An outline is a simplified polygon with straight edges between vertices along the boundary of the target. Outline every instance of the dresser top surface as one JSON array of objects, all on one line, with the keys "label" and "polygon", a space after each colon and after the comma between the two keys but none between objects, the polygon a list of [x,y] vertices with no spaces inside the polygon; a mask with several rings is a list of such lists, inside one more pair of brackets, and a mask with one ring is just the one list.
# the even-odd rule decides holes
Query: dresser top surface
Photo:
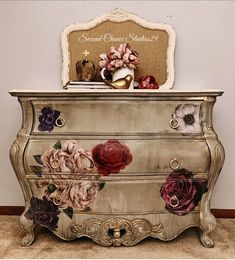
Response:
[{"label": "dresser top surface", "polygon": [[90,90],[84,89],[69,90],[63,89],[50,89],[46,90],[32,89],[14,89],[8,92],[13,96],[37,97],[60,97],[93,96],[127,96],[125,97],[132,96],[139,96],[148,97],[146,96],[154,97],[152,96],[159,97],[172,97],[177,96],[188,97],[197,96],[201,97],[210,96],[221,96],[224,92],[221,90],[204,89],[190,90],[181,89],[167,90],[144,90],[140,89],[132,90],[128,90],[122,89],[124,90],[109,89],[111,90],[103,89],[88,89]]}]

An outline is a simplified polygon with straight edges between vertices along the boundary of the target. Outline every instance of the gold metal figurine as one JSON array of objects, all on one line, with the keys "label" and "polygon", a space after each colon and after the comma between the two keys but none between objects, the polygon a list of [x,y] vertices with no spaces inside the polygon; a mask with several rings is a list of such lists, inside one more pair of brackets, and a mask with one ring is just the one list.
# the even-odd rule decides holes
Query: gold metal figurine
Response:
[{"label": "gold metal figurine", "polygon": [[115,89],[128,89],[130,86],[131,82],[133,79],[132,75],[129,74],[123,78],[121,78],[112,82],[113,81],[109,81],[105,79],[103,81],[109,86],[110,86]]}]

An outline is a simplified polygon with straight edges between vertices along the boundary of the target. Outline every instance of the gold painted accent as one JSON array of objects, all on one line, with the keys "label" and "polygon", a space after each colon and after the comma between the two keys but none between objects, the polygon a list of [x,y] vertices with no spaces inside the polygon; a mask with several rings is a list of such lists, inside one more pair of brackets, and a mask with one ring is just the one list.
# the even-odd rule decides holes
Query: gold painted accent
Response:
[{"label": "gold painted accent", "polygon": [[180,165],[180,163],[178,159],[174,158],[170,160],[169,165],[171,169],[175,170],[179,169]]},{"label": "gold painted accent", "polygon": [[152,225],[148,220],[144,219],[137,219],[131,220],[123,218],[111,218],[103,221],[96,219],[89,219],[83,222],[82,225],[72,224],[71,227],[71,232],[75,234],[78,237],[85,236],[89,237],[97,243],[103,246],[112,246],[110,245],[118,246],[123,245],[127,246],[131,246],[136,244],[140,241],[149,236],[156,237],[163,231],[163,226],[160,224],[156,225]]},{"label": "gold painted accent", "polygon": [[170,127],[174,129],[178,128],[179,127],[179,123],[177,119],[171,119],[169,123]]},{"label": "gold painted accent", "polygon": [[105,79],[103,81],[109,86],[110,86],[115,89],[127,89],[129,88],[131,83],[133,79],[132,75],[129,74],[123,78],[117,79],[117,80],[112,82]]}]

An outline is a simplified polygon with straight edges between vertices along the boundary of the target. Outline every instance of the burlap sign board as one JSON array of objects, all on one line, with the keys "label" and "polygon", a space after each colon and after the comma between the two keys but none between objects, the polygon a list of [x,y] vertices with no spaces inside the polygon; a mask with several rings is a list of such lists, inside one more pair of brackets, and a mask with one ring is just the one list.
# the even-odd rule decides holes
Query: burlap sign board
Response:
[{"label": "burlap sign board", "polygon": [[153,75],[156,79],[161,88],[171,88],[174,81],[174,59],[175,37],[174,31],[169,25],[152,23],[146,21],[133,14],[127,13],[120,9],[116,9],[87,23],[79,24],[73,24],[66,27],[63,31],[61,37],[63,57],[63,67],[62,76],[63,86],[77,80],[76,67],[77,61],[83,60],[85,51],[89,51],[88,59],[93,61],[98,70],[94,82],[98,82],[102,81],[99,71],[99,57],[101,53],[109,53],[111,46],[117,47],[123,43],[129,43],[132,50],[138,52],[141,63],[139,67],[135,71],[135,82],[142,76],[147,75]]}]

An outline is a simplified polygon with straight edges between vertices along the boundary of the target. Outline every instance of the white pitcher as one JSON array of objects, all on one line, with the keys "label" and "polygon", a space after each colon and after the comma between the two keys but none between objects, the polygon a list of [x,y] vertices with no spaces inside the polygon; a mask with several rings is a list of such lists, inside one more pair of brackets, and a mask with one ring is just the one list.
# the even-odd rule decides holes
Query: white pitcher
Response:
[{"label": "white pitcher", "polygon": [[[131,81],[129,89],[134,89],[134,70],[132,69],[130,69],[126,67],[123,67],[111,73],[112,75],[112,80],[113,82],[119,79],[124,78],[128,75],[131,75],[133,78],[133,80]],[[103,68],[101,71],[101,76],[103,80],[107,80],[104,75],[104,70],[105,72],[106,68]]]}]

